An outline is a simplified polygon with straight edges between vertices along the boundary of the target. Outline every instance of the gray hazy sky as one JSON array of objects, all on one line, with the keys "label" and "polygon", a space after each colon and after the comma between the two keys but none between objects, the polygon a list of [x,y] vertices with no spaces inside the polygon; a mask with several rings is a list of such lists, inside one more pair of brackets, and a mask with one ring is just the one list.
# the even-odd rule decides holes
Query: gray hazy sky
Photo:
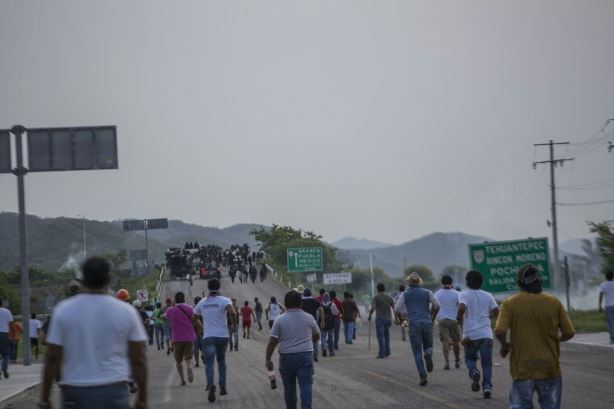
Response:
[{"label": "gray hazy sky", "polygon": [[[89,218],[170,217],[206,225],[225,226],[239,222],[280,223],[316,230],[330,240],[350,235],[397,243],[435,231],[462,231],[502,239],[548,235],[549,199],[547,168],[531,169],[532,160],[547,160],[547,149],[535,150],[531,144],[551,140],[580,142],[597,134],[606,119],[614,117],[614,3],[610,1],[325,1],[36,1],[5,1],[0,2],[0,129],[19,123],[29,127],[116,124],[118,128],[120,170],[114,171],[49,173],[27,175],[27,212],[45,216],[86,214]],[[605,141],[556,173],[562,187],[614,179],[614,154],[608,154]],[[588,235],[586,220],[614,219],[614,203],[599,206],[560,207],[561,240]],[[559,191],[560,202],[581,202],[614,199],[614,184],[600,189]],[[15,177],[0,174],[0,210],[13,211],[17,208]],[[557,149],[564,158],[591,144]]]}]

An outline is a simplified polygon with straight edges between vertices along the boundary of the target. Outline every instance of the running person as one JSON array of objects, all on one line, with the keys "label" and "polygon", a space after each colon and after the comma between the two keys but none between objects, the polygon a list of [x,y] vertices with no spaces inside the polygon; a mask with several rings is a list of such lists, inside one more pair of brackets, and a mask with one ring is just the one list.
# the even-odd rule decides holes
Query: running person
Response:
[{"label": "running person", "polygon": [[448,275],[443,275],[441,279],[442,288],[436,291],[434,295],[440,305],[440,309],[437,316],[437,320],[445,363],[444,370],[450,370],[449,357],[449,349],[452,347],[455,359],[455,368],[460,368],[460,328],[457,319],[457,314],[459,302],[459,292],[454,289],[452,278]]},{"label": "running person", "polygon": [[270,330],[271,329],[276,318],[282,314],[285,310],[281,305],[277,303],[276,297],[272,296],[270,300],[270,303],[265,310],[266,317],[268,321]]},{"label": "running person", "polygon": [[244,301],[244,305],[241,309],[240,314],[242,316],[242,320],[243,338],[250,339],[250,334],[252,318],[256,319],[254,312],[250,306],[249,308],[249,301]]},{"label": "running person", "polygon": [[257,323],[259,327],[258,331],[262,331],[262,326],[261,321],[263,312],[263,308],[257,297],[255,297],[254,301],[255,307],[254,305],[254,310],[256,319],[256,323]]},{"label": "running person", "polygon": [[33,349],[35,354],[34,359],[38,361],[39,351],[39,341],[42,324],[36,317],[36,314],[32,313],[29,322],[29,331],[31,344],[31,348]]},{"label": "running person", "polygon": [[[466,365],[472,382],[471,387],[472,391],[476,392],[480,391],[480,377],[482,377],[482,387],[484,399],[490,399],[492,391],[492,366],[493,334],[491,326],[491,317],[497,317],[499,313],[499,308],[492,294],[482,290],[483,275],[476,271],[469,271],[466,275],[466,283],[468,288],[459,294],[458,320],[463,320],[463,338],[461,342],[464,347]],[[478,353],[481,362],[482,374],[477,368]]]},{"label": "running person", "polygon": [[[199,325],[201,321],[196,321],[194,327],[195,332],[194,345],[194,358],[195,362],[194,366],[199,368],[199,361],[200,353],[202,349],[202,342],[203,330],[202,325]],[[194,300],[194,305],[195,307],[202,298],[203,297],[196,296]],[[203,356],[204,359],[204,353]]]},{"label": "running person", "polygon": [[[238,351],[239,340],[238,333],[238,325],[232,326],[231,323],[231,316],[230,318],[231,312],[227,316],[227,322],[229,334],[229,351],[233,350]],[[235,322],[239,322],[240,312],[238,305],[237,307],[237,302],[236,298],[232,298],[232,305],[234,312]]]},{"label": "running person", "polygon": [[167,310],[164,316],[171,323],[172,329],[172,338],[176,367],[179,374],[182,387],[186,384],[184,376],[183,365],[184,359],[186,362],[188,382],[192,383],[194,379],[192,365],[194,339],[196,335],[192,322],[193,308],[185,303],[185,294],[179,291],[175,295],[175,305]]},{"label": "running person", "polygon": [[[164,318],[163,323],[163,332],[164,338],[166,342],[167,351],[167,355],[170,355],[173,350],[171,341],[172,337],[172,330],[170,322]],[[172,301],[170,298],[166,298],[165,302],[165,306],[162,310],[162,314],[163,316],[168,308],[172,307]]]},{"label": "running person", "polygon": [[193,320],[202,320],[204,327],[204,339],[205,367],[207,382],[208,399],[210,403],[216,400],[215,393],[216,389],[214,383],[214,365],[216,358],[218,363],[220,395],[227,395],[226,382],[226,371],[225,354],[228,344],[229,327],[227,324],[227,314],[230,318],[230,328],[236,327],[236,322],[234,312],[230,299],[220,295],[220,281],[217,279],[210,279],[207,284],[209,292],[209,295],[199,302],[194,311]]},{"label": "running person", "polygon": [[156,307],[153,312],[152,317],[154,323],[154,327],[155,341],[157,346],[157,350],[163,350],[165,342],[164,339],[164,333],[163,329],[164,321],[162,317],[163,312],[162,311],[162,305],[160,301],[156,302]]}]

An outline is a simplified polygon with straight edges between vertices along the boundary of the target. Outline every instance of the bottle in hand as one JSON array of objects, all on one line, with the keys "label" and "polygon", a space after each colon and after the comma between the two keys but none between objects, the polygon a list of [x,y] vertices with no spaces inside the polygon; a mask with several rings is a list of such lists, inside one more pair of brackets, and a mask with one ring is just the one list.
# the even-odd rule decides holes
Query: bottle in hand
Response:
[{"label": "bottle in hand", "polygon": [[271,389],[276,389],[276,375],[275,371],[269,371],[268,374],[269,379],[271,387]]}]

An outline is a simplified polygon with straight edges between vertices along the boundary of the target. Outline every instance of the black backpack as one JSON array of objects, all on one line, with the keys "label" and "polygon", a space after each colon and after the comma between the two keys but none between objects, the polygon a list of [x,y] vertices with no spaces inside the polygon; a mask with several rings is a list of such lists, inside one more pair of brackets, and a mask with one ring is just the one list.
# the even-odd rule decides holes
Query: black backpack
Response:
[{"label": "black backpack", "polygon": [[334,329],[334,316],[332,310],[332,304],[331,304],[327,306],[323,306],[324,314],[324,326],[323,330],[328,331]]}]

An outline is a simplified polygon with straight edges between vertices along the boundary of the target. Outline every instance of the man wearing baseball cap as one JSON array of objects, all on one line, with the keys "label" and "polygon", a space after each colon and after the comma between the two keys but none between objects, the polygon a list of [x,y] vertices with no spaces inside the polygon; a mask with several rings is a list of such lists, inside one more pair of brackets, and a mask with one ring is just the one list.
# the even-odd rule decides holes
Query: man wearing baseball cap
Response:
[{"label": "man wearing baseball cap", "polygon": [[412,351],[420,378],[419,386],[426,386],[428,382],[427,376],[427,372],[432,372],[433,368],[433,362],[432,358],[433,350],[433,323],[440,306],[433,293],[429,290],[422,288],[423,280],[417,272],[413,272],[406,278],[406,282],[409,286],[398,300],[394,308],[396,314],[406,310],[409,322],[409,337]]},{"label": "man wearing baseball cap", "polygon": [[[532,408],[532,397],[536,391],[542,409],[557,409],[561,407],[562,384],[559,360],[559,343],[571,339],[575,334],[575,330],[561,302],[554,296],[543,292],[541,273],[535,266],[527,265],[519,269],[517,280],[521,292],[506,299],[502,304],[494,334],[501,343],[500,353],[503,358],[510,353],[510,370],[513,382],[509,397],[511,408]],[[507,341],[507,331],[510,331],[510,342]]]}]

